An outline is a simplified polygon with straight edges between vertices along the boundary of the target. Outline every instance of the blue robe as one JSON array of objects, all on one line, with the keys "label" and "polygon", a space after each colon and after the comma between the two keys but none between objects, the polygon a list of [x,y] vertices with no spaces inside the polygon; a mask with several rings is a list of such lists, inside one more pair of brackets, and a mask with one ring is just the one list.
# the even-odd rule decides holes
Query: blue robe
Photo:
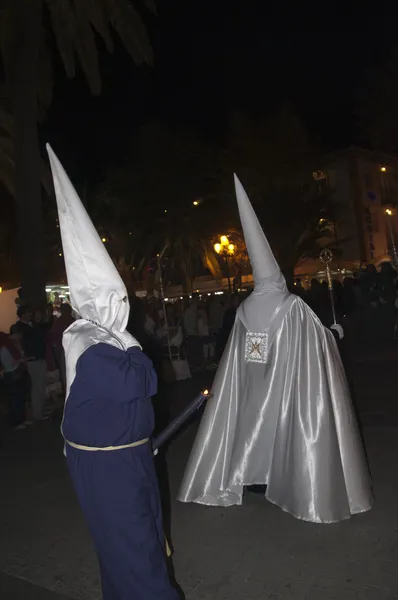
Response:
[{"label": "blue robe", "polygon": [[[158,487],[150,443],[132,448],[106,452],[101,451],[93,452],[75,449],[67,444],[67,462],[73,483],[97,550],[100,565],[104,600],[177,600],[178,596],[169,581],[165,557],[165,543]],[[157,392],[157,380],[150,359],[136,347],[125,352],[105,343],[89,347],[78,360],[76,373],[65,408],[63,431],[65,439],[80,445],[100,447],[125,445],[151,436],[155,424],[150,397]]]}]

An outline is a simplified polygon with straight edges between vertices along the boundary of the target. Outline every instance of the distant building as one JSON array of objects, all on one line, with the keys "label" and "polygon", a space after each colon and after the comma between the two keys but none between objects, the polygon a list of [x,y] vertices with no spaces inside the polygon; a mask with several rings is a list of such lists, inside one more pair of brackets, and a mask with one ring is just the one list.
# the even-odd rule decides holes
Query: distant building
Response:
[{"label": "distant building", "polygon": [[[334,198],[338,205],[335,222],[331,225],[329,237],[325,242],[336,244],[339,250],[339,257],[334,264],[342,269],[357,269],[361,264],[370,262],[377,264],[391,258],[391,236],[389,230],[390,224],[394,237],[398,232],[398,219],[394,211],[398,204],[398,157],[369,151],[353,147],[345,150],[324,156],[320,162],[319,169],[313,172],[313,176],[319,185],[331,189],[335,194]],[[322,267],[314,261],[305,261],[298,270],[298,274],[313,274]]]}]

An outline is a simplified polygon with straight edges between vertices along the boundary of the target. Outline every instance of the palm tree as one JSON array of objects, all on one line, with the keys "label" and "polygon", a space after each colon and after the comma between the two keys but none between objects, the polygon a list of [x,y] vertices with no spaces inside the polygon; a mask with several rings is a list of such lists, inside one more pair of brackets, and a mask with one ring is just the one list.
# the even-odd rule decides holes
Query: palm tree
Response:
[{"label": "palm tree", "polygon": [[331,189],[320,190],[312,178],[313,165],[319,162],[319,146],[312,141],[305,125],[297,114],[285,106],[263,120],[254,120],[243,113],[231,113],[230,125],[226,143],[220,157],[220,193],[230,198],[231,205],[235,203],[231,182],[231,174],[234,170],[242,181],[282,268],[291,272],[303,259],[317,256],[330,223],[334,218],[334,213],[337,209]]},{"label": "palm tree", "polygon": [[108,206],[107,214],[96,216],[96,224],[107,223],[109,227],[120,226],[118,236],[122,240],[121,229],[130,234],[127,247],[134,251],[134,263],[138,271],[159,253],[163,257],[161,266],[165,268],[164,279],[179,279],[187,292],[191,291],[195,268],[200,269],[202,265],[209,269],[216,277],[220,277],[220,269],[211,241],[216,233],[228,227],[228,213],[212,193],[213,184],[210,180],[214,167],[214,148],[196,132],[185,129],[167,127],[156,122],[144,125],[139,134],[135,137],[131,155],[126,163],[108,173],[100,191],[101,202],[96,202],[97,212],[100,205]]},{"label": "palm tree", "polygon": [[[220,266],[213,249],[212,236],[220,223],[211,198],[193,201],[188,197],[186,201],[165,209],[160,190],[152,195],[152,201],[136,204],[128,201],[134,184],[129,180],[133,169],[123,167],[113,172],[113,176],[100,190],[91,206],[86,206],[98,230],[101,234],[119,271],[124,275],[124,280],[132,285],[152,261],[157,269],[157,254],[161,256],[162,271],[165,282],[175,279],[182,282],[185,293],[192,292],[192,284],[196,271],[201,265],[206,268],[218,279],[222,276]],[[174,170],[170,174],[169,185],[176,178],[174,185],[178,185],[179,172]],[[147,177],[142,183],[142,192],[152,185]]]},{"label": "palm tree", "polygon": [[[118,34],[136,64],[152,64],[153,55],[147,32],[139,14],[129,0],[3,0],[0,5],[1,29],[3,45],[3,59],[8,83],[12,93],[15,128],[14,139],[16,158],[16,190],[19,248],[22,283],[31,302],[38,303],[43,299],[45,284],[44,248],[44,228],[41,202],[40,159],[37,125],[40,116],[52,101],[52,77],[51,46],[48,39],[51,28],[68,77],[74,77],[77,58],[81,65],[92,93],[99,94],[101,90],[101,81],[98,58],[96,34],[102,38],[108,50],[112,51],[112,29]],[[144,3],[150,7],[150,0]]]},{"label": "palm tree", "polygon": [[[15,188],[16,172],[16,166],[14,140],[14,121],[8,95],[6,90],[0,86],[0,182],[11,197],[15,198],[16,192]],[[48,194],[51,194],[52,184],[50,171],[47,162],[41,159],[40,169],[41,183]]]},{"label": "palm tree", "polygon": [[335,247],[337,241],[333,234],[334,224],[339,208],[332,189],[328,188],[320,190],[312,179],[311,175],[304,174],[300,181],[286,182],[265,194],[262,201],[256,207],[257,213],[280,265],[283,271],[290,274],[305,260],[318,258],[321,250],[325,244]]},{"label": "palm tree", "polygon": [[213,249],[212,238],[214,234],[214,230],[212,226],[210,206],[206,207],[203,200],[203,206],[196,208],[190,207],[183,213],[177,211],[172,213],[163,219],[158,219],[156,227],[146,231],[141,249],[142,256],[141,266],[159,253],[162,258],[161,264],[165,283],[172,281],[177,282],[181,281],[184,293],[193,293],[193,281],[198,272],[207,268],[216,279],[221,279],[222,271]]}]

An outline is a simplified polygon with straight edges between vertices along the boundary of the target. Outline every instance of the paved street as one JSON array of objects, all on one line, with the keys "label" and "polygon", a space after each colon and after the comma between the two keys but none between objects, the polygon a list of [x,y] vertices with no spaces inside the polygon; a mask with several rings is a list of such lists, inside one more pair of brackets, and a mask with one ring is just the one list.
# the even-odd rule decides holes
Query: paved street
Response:
[{"label": "paved street", "polygon": [[[361,348],[352,353],[355,394],[364,425],[364,431],[374,482],[376,504],[371,512],[336,525],[315,525],[297,521],[260,497],[248,495],[243,507],[224,509],[209,508],[172,502],[172,527],[176,576],[188,600],[368,600],[398,600],[398,491],[397,470],[398,448],[398,348],[392,348],[365,354]],[[4,433],[0,461],[1,490],[0,501],[0,598],[6,600],[28,598],[32,600],[98,600],[101,596],[95,555],[69,481],[63,457],[58,422],[52,421],[23,432]],[[175,496],[194,435],[194,424],[170,448],[168,458],[172,499]],[[172,409],[176,412],[183,403],[209,381],[199,379],[174,386]]]}]

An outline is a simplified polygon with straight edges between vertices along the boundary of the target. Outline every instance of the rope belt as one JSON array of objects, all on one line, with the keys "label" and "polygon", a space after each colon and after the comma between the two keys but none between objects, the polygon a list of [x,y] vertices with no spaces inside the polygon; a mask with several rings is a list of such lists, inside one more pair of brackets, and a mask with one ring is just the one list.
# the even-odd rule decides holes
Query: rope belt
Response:
[{"label": "rope belt", "polygon": [[[81,445],[65,440],[66,443],[75,449],[92,452],[101,451],[116,451],[140,446],[148,442],[150,438],[145,438],[132,443],[119,446],[97,447],[93,447]],[[165,536],[165,548],[167,557],[171,557],[172,553],[170,548],[168,542],[167,538]]]},{"label": "rope belt", "polygon": [[79,450],[94,452],[101,451],[116,451],[140,446],[148,442],[150,438],[146,438],[129,444],[118,446],[96,447],[86,446],[78,444],[65,440],[66,443],[72,447]]}]

